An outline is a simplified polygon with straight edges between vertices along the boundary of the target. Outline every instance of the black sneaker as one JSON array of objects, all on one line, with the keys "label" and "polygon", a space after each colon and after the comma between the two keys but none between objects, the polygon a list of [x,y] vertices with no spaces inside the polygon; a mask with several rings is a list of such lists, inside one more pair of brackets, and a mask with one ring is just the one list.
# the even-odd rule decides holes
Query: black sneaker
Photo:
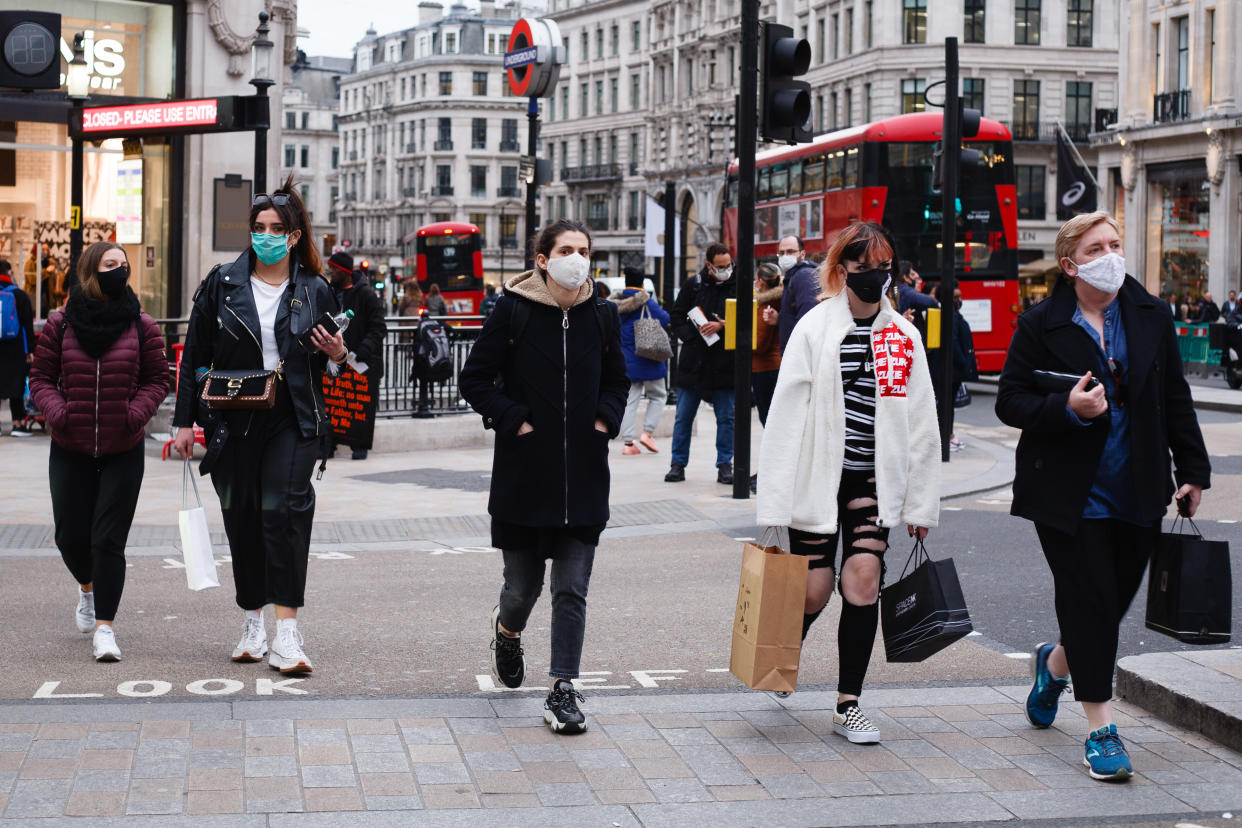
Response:
[{"label": "black sneaker", "polygon": [[353,449],[351,459],[354,460],[365,460],[368,455],[368,450],[363,448]]},{"label": "black sneaker", "polygon": [[584,715],[578,707],[577,702],[584,701],[584,697],[576,690],[571,682],[564,679],[557,679],[545,702],[544,720],[553,732],[568,734],[578,734],[586,731],[587,725]]},{"label": "black sneaker", "polygon": [[521,646],[521,637],[509,637],[499,630],[499,606],[497,605],[491,616],[491,626],[494,636],[491,646],[491,662],[492,672],[496,679],[510,689],[521,687],[524,680],[525,672],[524,652]]},{"label": "black sneaker", "polygon": [[685,470],[683,465],[679,463],[673,462],[670,466],[668,473],[664,477],[664,482],[683,482],[685,479]]},{"label": "black sneaker", "polygon": [[734,482],[732,465],[727,463],[723,463],[718,466],[717,482],[723,484],[730,485]]}]

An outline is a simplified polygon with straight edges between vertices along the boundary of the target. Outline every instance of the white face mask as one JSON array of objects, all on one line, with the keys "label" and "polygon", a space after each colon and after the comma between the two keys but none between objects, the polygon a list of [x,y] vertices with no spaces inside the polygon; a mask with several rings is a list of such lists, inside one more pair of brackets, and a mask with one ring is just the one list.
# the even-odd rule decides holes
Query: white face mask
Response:
[{"label": "white face mask", "polygon": [[1125,259],[1117,253],[1109,253],[1104,256],[1094,260],[1077,266],[1077,276],[1082,279],[1089,285],[1105,293],[1114,294],[1119,291],[1124,282],[1125,276]]},{"label": "white face mask", "polygon": [[568,290],[577,290],[586,280],[589,273],[590,263],[586,258],[577,253],[567,256],[549,259],[546,268],[549,276],[559,285]]},{"label": "white face mask", "polygon": [[715,280],[719,283],[723,283],[732,277],[733,269],[731,266],[726,268],[719,268],[715,269],[714,276]]},{"label": "white face mask", "polygon": [[778,256],[778,265],[783,275],[797,262],[797,256],[792,254]]}]

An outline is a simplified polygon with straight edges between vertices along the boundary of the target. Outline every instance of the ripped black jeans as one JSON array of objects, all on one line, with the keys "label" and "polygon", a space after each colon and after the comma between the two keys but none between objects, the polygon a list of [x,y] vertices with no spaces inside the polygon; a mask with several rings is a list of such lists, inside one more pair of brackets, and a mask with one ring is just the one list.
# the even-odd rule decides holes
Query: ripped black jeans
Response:
[{"label": "ripped black jeans", "polygon": [[[812,571],[827,568],[836,571],[838,588],[842,595],[843,605],[838,630],[839,679],[837,692],[847,695],[860,696],[878,626],[878,600],[862,606],[847,601],[840,576],[850,558],[858,554],[869,554],[879,558],[881,585],[884,571],[883,556],[887,546],[889,529],[877,526],[878,508],[874,470],[843,470],[837,497],[839,532],[835,534],[818,534],[790,528],[790,546],[793,553],[812,557],[807,564]],[[815,611],[805,613],[803,638],[826,604],[826,595],[824,601]],[[841,570],[836,570],[835,564],[838,536],[844,538],[841,560]]]}]

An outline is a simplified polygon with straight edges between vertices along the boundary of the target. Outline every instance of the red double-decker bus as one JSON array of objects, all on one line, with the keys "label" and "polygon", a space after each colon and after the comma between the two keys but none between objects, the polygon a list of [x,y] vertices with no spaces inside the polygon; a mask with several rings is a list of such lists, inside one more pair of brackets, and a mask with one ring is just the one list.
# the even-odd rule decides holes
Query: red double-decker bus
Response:
[{"label": "red double-decker bus", "polygon": [[482,238],[478,227],[472,224],[455,222],[438,222],[421,227],[403,237],[403,255],[406,273],[413,273],[425,296],[432,284],[438,285],[444,298],[450,315],[478,315],[483,294]]},{"label": "red double-decker bus", "polygon": [[[933,188],[933,149],[941,136],[942,115],[915,112],[819,136],[812,143],[766,151],[756,158],[755,259],[775,258],[780,238],[792,234],[802,237],[808,254],[826,252],[839,231],[853,221],[880,222],[896,237],[900,257],[910,260],[925,281],[940,279],[942,193]],[[963,315],[971,326],[980,371],[1000,372],[1020,309],[1017,275],[1017,205],[1010,130],[1001,123],[983,118],[978,135],[965,143],[981,153],[980,166],[963,170],[957,208],[956,271],[963,297]],[[735,252],[737,240],[737,161],[731,164],[724,222],[725,243]]]}]

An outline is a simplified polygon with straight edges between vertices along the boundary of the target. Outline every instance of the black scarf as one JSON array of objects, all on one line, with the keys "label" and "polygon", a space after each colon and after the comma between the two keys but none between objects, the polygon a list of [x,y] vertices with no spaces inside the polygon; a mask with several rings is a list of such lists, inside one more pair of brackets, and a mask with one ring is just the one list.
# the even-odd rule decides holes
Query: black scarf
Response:
[{"label": "black scarf", "polygon": [[90,357],[98,359],[107,351],[128,328],[138,320],[141,310],[139,302],[132,289],[127,286],[121,297],[109,301],[93,300],[86,296],[79,287],[74,287],[66,304],[64,313],[66,321],[71,325],[82,348]]}]

